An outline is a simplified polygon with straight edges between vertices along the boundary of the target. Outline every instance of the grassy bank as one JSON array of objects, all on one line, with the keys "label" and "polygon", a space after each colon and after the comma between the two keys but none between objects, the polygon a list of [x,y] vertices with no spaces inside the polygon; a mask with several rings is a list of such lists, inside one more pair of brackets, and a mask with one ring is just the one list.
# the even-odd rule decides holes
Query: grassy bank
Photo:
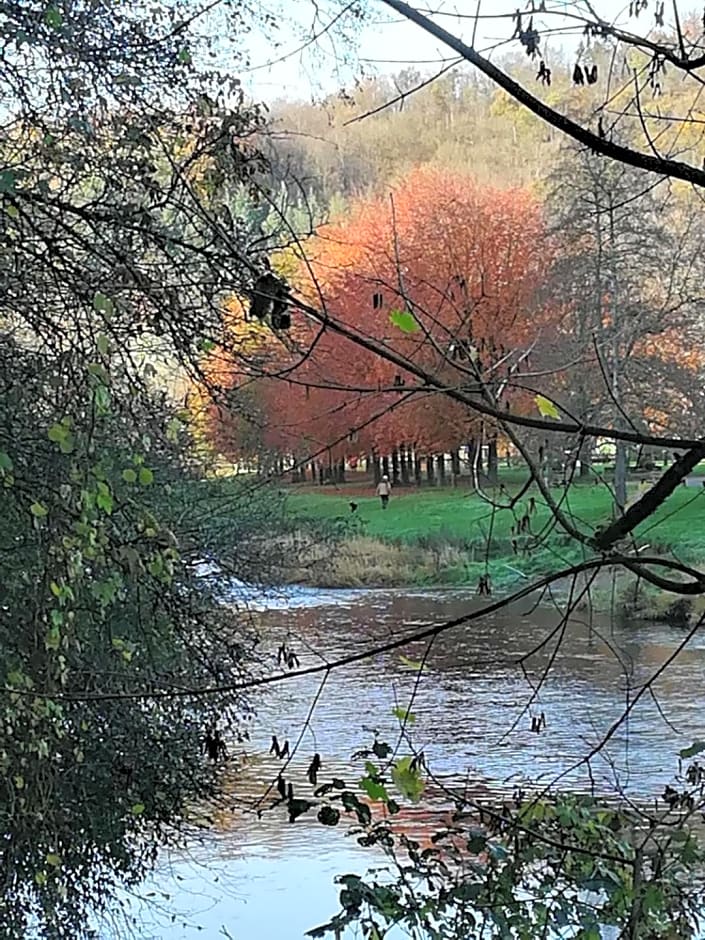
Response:
[{"label": "grassy bank", "polygon": [[[494,584],[500,587],[574,563],[584,557],[583,548],[554,525],[551,513],[535,491],[522,499],[517,515],[527,512],[529,495],[535,498],[535,510],[530,517],[530,534],[517,535],[511,531],[518,518],[509,511],[498,511],[475,493],[466,489],[397,489],[385,511],[368,485],[320,489],[291,490],[288,495],[289,512],[305,525],[311,521],[328,527],[337,536],[310,568],[310,581],[330,586],[459,585],[475,585],[488,564]],[[635,532],[638,545],[649,546],[650,553],[675,555],[684,562],[705,561],[705,490],[682,487]],[[604,487],[587,484],[553,492],[567,516],[586,533],[610,520],[610,495]],[[505,485],[510,493],[518,484],[508,481]],[[630,484],[631,494],[637,494],[638,483]],[[356,512],[351,512],[350,502],[357,504]]]}]

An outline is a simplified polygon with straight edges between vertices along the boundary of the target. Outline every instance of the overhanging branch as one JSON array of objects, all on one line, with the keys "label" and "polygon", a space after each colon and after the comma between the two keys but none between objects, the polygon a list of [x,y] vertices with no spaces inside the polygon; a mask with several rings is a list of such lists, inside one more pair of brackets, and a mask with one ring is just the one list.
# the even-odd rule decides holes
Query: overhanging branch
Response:
[{"label": "overhanging branch", "polygon": [[381,0],[389,7],[446,45],[479,70],[530,111],[563,133],[588,147],[594,151],[624,164],[668,177],[685,181],[700,187],[705,187],[705,170],[680,161],[645,153],[613,142],[591,131],[547,105],[470,46],[423,14],[402,0]]}]

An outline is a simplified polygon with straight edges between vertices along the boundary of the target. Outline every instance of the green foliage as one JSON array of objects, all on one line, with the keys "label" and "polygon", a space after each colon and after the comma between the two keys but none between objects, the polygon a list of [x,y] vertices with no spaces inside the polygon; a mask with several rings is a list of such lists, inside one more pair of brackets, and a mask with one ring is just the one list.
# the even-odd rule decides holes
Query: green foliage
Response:
[{"label": "green foliage", "polygon": [[372,762],[367,761],[365,766],[366,774],[360,781],[360,787],[373,802],[388,802],[389,796],[378,769]]},{"label": "green foliage", "polygon": [[391,324],[396,327],[404,333],[412,334],[418,332],[420,328],[416,319],[412,313],[406,311],[392,310],[389,315],[389,319]]},{"label": "green foliage", "polygon": [[[263,163],[249,143],[262,118],[226,76],[197,72],[190,55],[204,52],[186,16],[191,3],[153,4],[143,17],[129,3],[10,0],[0,12],[0,86],[6,119],[0,137],[0,291],[4,300],[0,328],[0,548],[0,770],[2,774],[0,935],[6,940],[34,937],[79,939],[90,935],[89,919],[114,901],[117,885],[136,884],[152,866],[162,845],[178,843],[193,802],[207,803],[217,791],[217,773],[202,753],[204,729],[219,720],[224,737],[237,737],[251,708],[237,692],[184,703],[179,690],[217,685],[235,687],[250,674],[254,636],[246,623],[195,570],[205,553],[215,562],[227,542],[229,571],[242,577],[256,565],[266,578],[265,552],[224,539],[223,506],[190,498],[203,469],[198,465],[180,404],[185,376],[196,369],[201,336],[219,337],[223,296],[248,285],[248,244],[236,226],[210,225],[203,207],[221,203],[223,190],[252,184]],[[228,506],[228,516],[255,517],[262,532],[266,509],[253,497]],[[254,523],[237,521],[234,532],[253,531]],[[216,104],[216,95],[228,97],[227,109]]]},{"label": "green foliage", "polygon": [[[170,418],[146,386],[137,391],[113,363],[110,376],[115,408],[102,416],[95,411],[91,375],[76,386],[73,370],[54,372],[55,409],[46,408],[44,378],[55,366],[40,354],[13,344],[5,337],[0,344],[0,367],[7,382],[0,391],[0,445],[5,486],[0,486],[0,576],[4,588],[0,619],[0,678],[9,691],[0,701],[0,767],[7,785],[0,807],[0,825],[8,840],[0,865],[5,887],[0,904],[4,938],[24,937],[28,920],[35,916],[46,936],[83,936],[87,910],[107,904],[117,882],[137,879],[150,868],[160,844],[175,840],[190,801],[214,794],[217,780],[202,758],[202,731],[214,718],[211,702],[192,702],[186,711],[178,699],[122,699],[123,693],[233,681],[246,673],[249,633],[194,575],[192,554],[202,522],[179,501],[190,472],[187,459],[162,433]],[[234,731],[247,704],[234,694],[227,697]],[[188,530],[180,529],[178,520],[188,518]],[[70,400],[71,414],[65,414],[62,402]],[[164,492],[178,482],[183,490]],[[215,507],[203,511],[212,519]],[[163,488],[151,485],[158,476]]]},{"label": "green foliage", "polygon": [[412,724],[415,722],[416,718],[415,714],[402,707],[395,707],[392,713],[402,724]]},{"label": "green foliage", "polygon": [[689,759],[696,756],[704,751],[705,751],[705,741],[697,740],[693,744],[686,748],[682,749],[679,753],[679,757],[682,759]]},{"label": "green foliage", "polygon": [[[696,937],[705,896],[701,874],[705,869],[705,851],[700,832],[700,808],[705,789],[705,772],[699,763],[690,763],[654,807],[573,794],[535,794],[517,788],[511,800],[486,799],[479,803],[463,797],[459,791],[446,792],[454,807],[444,812],[435,832],[427,833],[433,814],[424,815],[427,834],[422,844],[406,825],[419,812],[414,809],[425,784],[420,770],[426,767],[423,754],[394,757],[391,746],[375,736],[372,746],[357,753],[366,771],[358,784],[370,807],[341,781],[320,785],[315,794],[325,801],[318,814],[320,822],[330,826],[352,815],[358,842],[385,854],[387,865],[374,867],[365,877],[355,874],[340,875],[340,911],[326,923],[307,932],[313,938],[335,937],[352,928],[364,936],[384,936],[393,928],[416,940],[464,940],[476,936],[532,940],[557,929],[569,936],[599,939],[604,928],[615,928],[615,935],[644,937],[653,940]],[[400,802],[389,797],[389,785],[396,785]]]},{"label": "green foliage", "polygon": [[422,663],[419,661],[410,659],[410,658],[404,655],[400,655],[400,660],[407,668],[413,671],[420,671],[422,667]]},{"label": "green foliage", "polygon": [[517,795],[513,806],[460,806],[446,827],[437,831],[427,847],[398,831],[389,820],[370,822],[359,841],[382,848],[399,877],[379,877],[377,870],[368,876],[341,875],[340,913],[307,934],[315,939],[338,934],[355,924],[365,936],[384,936],[391,927],[402,928],[415,940],[464,940],[471,936],[534,938],[556,928],[583,940],[602,936],[601,927],[615,927],[620,934],[657,938],[696,936],[703,895],[700,883],[688,880],[688,873],[705,862],[703,851],[689,824],[652,826],[647,836],[638,809],[608,806],[593,798],[573,796],[527,798]]},{"label": "green foliage", "polygon": [[401,757],[391,769],[391,778],[401,796],[415,803],[419,801],[424,791],[424,782],[414,757]]}]

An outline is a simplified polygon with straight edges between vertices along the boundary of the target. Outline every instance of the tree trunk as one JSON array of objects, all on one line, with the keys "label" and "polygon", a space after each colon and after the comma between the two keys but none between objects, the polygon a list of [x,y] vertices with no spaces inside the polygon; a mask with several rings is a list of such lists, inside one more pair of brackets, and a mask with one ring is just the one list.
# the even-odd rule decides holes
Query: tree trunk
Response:
[{"label": "tree trunk", "polygon": [[445,460],[445,454],[440,454],[437,458],[437,464],[439,484],[444,487],[446,483]]},{"label": "tree trunk", "polygon": [[341,483],[345,483],[345,459],[339,459],[337,466],[337,482]]},{"label": "tree trunk", "polygon": [[461,468],[459,451],[456,449],[451,452],[451,463],[453,482],[453,486],[456,487],[461,473]]},{"label": "tree trunk", "polygon": [[497,440],[495,436],[488,442],[488,461],[487,472],[488,478],[491,484],[496,484],[499,478],[498,469],[498,463]]},{"label": "tree trunk", "polygon": [[592,441],[584,441],[579,448],[577,458],[580,462],[579,479],[585,480],[592,476],[592,464],[591,453]]},{"label": "tree trunk", "polygon": [[411,457],[410,451],[408,451],[406,445],[402,444],[400,448],[400,463],[401,481],[403,485],[407,485],[409,482],[409,464]]},{"label": "tree trunk", "polygon": [[325,476],[324,469],[323,465],[319,463],[318,466],[318,481],[321,486],[324,484]]},{"label": "tree trunk", "polygon": [[427,481],[430,487],[431,486],[435,485],[434,464],[434,457],[431,455],[426,457],[426,471]]},{"label": "tree trunk", "polygon": [[400,470],[399,451],[395,448],[392,452],[391,458],[392,474],[392,481],[393,485],[397,485],[399,483],[400,475]]},{"label": "tree trunk", "polygon": [[385,455],[382,459],[382,471],[383,475],[389,477],[390,475],[390,466],[389,457]]},{"label": "tree trunk", "polygon": [[378,456],[373,452],[372,456],[372,460],[373,476],[374,484],[376,485],[380,482],[382,473],[381,471],[380,460]]},{"label": "tree trunk", "polygon": [[614,476],[615,509],[618,515],[623,514],[627,500],[627,479],[628,457],[628,449],[626,443],[622,441],[617,441],[616,446]]},{"label": "tree trunk", "polygon": [[414,453],[413,459],[414,469],[414,474],[415,482],[416,486],[420,487],[422,483],[422,473],[421,458],[415,450]]},{"label": "tree trunk", "polygon": [[483,470],[482,463],[482,455],[476,440],[472,439],[467,444],[469,468],[474,483],[476,473],[481,476]]}]

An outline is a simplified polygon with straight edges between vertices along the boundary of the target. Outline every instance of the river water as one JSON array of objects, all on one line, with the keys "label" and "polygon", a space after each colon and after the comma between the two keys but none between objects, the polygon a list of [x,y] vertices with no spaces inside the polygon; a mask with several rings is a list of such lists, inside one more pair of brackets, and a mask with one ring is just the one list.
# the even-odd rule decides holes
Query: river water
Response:
[{"label": "river water", "polygon": [[[432,774],[448,787],[466,787],[479,796],[510,792],[523,781],[545,787],[561,775],[561,787],[612,793],[621,790],[638,797],[656,796],[677,771],[678,751],[705,734],[702,685],[705,663],[705,637],[697,635],[637,704],[589,766],[575,766],[599,742],[683,638],[683,631],[660,624],[613,625],[607,620],[578,614],[539,651],[525,658],[561,624],[558,610],[525,602],[441,634],[430,647],[420,642],[331,672],[321,688],[321,673],[269,686],[256,701],[258,711],[247,747],[235,751],[242,770],[224,783],[233,804],[189,850],[164,858],[154,878],[129,900],[130,927],[120,920],[106,929],[105,938],[124,934],[152,940],[179,940],[196,937],[248,940],[295,940],[337,911],[335,874],[364,871],[377,861],[342,830],[323,828],[312,813],[289,825],[282,807],[260,816],[250,810],[281,765],[269,752],[272,734],[300,745],[286,774],[304,789],[306,770],[314,751],[322,756],[321,778],[359,779],[361,765],[351,763],[351,754],[372,742],[373,729],[394,744],[400,729],[392,709],[409,705],[414,685],[412,745],[423,751]],[[301,668],[330,662],[477,609],[479,598],[460,592],[349,592],[295,591],[250,600],[272,654],[283,640],[297,653]],[[429,814],[441,812],[444,797],[431,785],[410,824],[422,827]],[[531,717],[545,714],[546,728],[539,734],[531,732]],[[412,664],[426,656],[421,679]]]}]

